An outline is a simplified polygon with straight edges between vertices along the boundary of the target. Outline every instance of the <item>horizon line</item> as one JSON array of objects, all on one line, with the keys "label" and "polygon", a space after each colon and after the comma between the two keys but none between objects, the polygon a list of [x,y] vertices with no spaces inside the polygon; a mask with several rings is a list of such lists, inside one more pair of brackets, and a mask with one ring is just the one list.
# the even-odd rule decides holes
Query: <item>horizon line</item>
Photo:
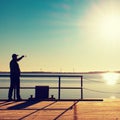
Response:
[{"label": "horizon line", "polygon": [[[78,74],[89,73],[100,73],[113,72],[120,73],[120,71],[116,70],[118,71],[106,71],[103,70],[99,71],[88,71],[84,72],[86,71],[78,72],[74,72],[76,71],[72,72],[68,71],[69,72],[64,72],[50,71],[23,71],[20,73],[72,73],[76,74],[74,73]],[[10,73],[10,71],[0,71],[0,73]]]}]

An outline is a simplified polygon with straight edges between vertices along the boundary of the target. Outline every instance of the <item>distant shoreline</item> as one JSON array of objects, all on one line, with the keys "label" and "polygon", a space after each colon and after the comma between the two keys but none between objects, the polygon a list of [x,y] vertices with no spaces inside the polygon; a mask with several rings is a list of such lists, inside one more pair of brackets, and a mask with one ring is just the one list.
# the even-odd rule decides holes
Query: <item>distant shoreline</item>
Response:
[{"label": "distant shoreline", "polygon": [[[24,73],[25,75],[25,73],[29,74],[27,73],[31,74],[35,73],[33,74],[39,74],[37,73],[42,74],[97,74],[111,72],[120,73],[120,71],[96,71],[82,72],[53,72],[39,71],[24,71],[20,73]],[[7,74],[10,72],[6,71],[1,71],[0,74]]]}]

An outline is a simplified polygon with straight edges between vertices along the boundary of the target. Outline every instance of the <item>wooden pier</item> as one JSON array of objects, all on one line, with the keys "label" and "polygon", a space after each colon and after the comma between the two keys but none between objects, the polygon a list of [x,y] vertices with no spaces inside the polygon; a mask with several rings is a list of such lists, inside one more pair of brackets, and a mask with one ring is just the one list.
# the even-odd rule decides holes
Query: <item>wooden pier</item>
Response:
[{"label": "wooden pier", "polygon": [[120,120],[120,100],[118,99],[104,99],[104,101],[91,101],[87,100],[83,101],[44,101],[17,101],[19,102],[13,101],[0,101],[0,120]]}]

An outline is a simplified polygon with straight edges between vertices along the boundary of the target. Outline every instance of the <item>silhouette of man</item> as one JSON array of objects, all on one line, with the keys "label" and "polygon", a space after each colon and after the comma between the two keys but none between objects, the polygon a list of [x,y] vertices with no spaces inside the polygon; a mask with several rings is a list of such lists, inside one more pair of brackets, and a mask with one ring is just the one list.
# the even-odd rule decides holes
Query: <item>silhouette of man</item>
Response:
[{"label": "silhouette of man", "polygon": [[12,60],[10,62],[10,86],[8,96],[8,100],[12,100],[13,89],[14,91],[15,89],[16,96],[18,101],[21,100],[20,93],[20,71],[19,64],[17,62],[21,60],[24,56],[22,56],[18,58],[17,57],[18,55],[17,54],[13,54],[12,56]]}]

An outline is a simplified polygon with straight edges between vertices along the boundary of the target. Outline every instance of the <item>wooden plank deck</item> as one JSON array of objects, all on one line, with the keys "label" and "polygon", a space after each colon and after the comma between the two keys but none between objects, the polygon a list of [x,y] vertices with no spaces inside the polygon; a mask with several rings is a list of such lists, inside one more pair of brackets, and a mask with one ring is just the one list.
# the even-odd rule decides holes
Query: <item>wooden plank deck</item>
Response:
[{"label": "wooden plank deck", "polygon": [[103,101],[44,101],[38,102],[32,101],[34,102],[22,101],[17,102],[13,101],[9,102],[4,101],[0,101],[0,120],[120,120],[120,99],[116,99],[112,100],[111,99],[107,100],[106,99]]}]

